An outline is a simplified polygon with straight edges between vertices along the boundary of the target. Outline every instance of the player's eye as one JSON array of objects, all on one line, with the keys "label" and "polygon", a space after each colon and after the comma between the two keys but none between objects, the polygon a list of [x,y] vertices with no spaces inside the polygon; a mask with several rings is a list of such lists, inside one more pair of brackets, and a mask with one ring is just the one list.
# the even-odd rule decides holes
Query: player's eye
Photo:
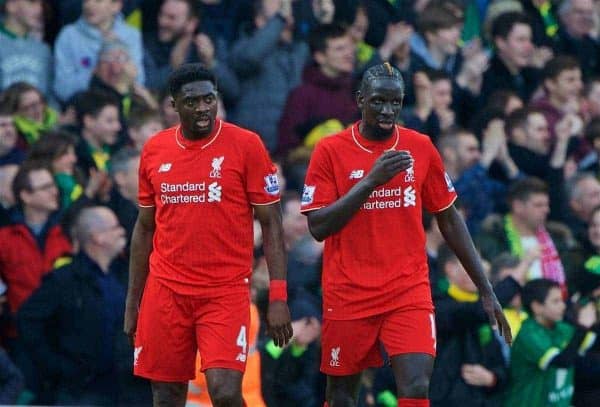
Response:
[{"label": "player's eye", "polygon": [[215,96],[211,94],[204,97],[204,102],[208,104],[210,104],[214,102],[215,98]]}]

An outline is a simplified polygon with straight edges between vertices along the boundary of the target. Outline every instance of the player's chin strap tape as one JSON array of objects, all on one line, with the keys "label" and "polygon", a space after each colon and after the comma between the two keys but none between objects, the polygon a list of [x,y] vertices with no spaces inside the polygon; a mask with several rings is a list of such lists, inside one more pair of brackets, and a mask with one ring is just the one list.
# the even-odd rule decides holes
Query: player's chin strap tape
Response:
[{"label": "player's chin strap tape", "polygon": [[271,280],[269,288],[269,302],[278,301],[287,301],[287,280]]}]

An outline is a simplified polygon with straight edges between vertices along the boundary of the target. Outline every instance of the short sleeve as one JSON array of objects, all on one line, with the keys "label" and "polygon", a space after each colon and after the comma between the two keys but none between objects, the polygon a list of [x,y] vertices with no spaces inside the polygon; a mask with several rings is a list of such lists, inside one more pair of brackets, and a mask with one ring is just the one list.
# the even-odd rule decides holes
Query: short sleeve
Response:
[{"label": "short sleeve", "polygon": [[139,186],[138,197],[139,207],[155,207],[155,195],[149,175],[150,174],[149,161],[148,156],[145,149],[143,149],[140,159],[140,163],[138,173],[138,182]]},{"label": "short sleeve", "polygon": [[301,203],[301,212],[306,212],[324,207],[336,201],[339,197],[337,191],[334,175],[334,169],[328,152],[322,143],[318,143],[312,154],[305,180]]},{"label": "short sleeve", "polygon": [[423,190],[422,197],[424,206],[429,212],[434,213],[442,211],[452,205],[457,197],[455,189],[449,176],[445,171],[442,160],[437,150],[429,140],[427,142],[427,148],[430,157],[429,166],[426,177],[423,184]]},{"label": "short sleeve", "polygon": [[249,202],[253,205],[266,205],[280,201],[280,189],[277,170],[270,157],[263,143],[257,134],[253,134],[246,144],[245,153],[246,192]]}]

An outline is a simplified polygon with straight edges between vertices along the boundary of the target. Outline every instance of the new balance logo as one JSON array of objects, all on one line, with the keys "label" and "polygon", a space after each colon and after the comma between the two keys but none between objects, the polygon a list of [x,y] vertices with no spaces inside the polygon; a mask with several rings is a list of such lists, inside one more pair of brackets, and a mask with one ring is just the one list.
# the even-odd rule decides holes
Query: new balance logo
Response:
[{"label": "new balance logo", "polygon": [[361,170],[355,170],[351,171],[349,178],[350,179],[359,179],[363,177],[364,175],[364,170],[360,169]]},{"label": "new balance logo", "polygon": [[236,358],[236,361],[245,362],[246,360],[246,354],[242,353],[239,353]]},{"label": "new balance logo", "polygon": [[161,164],[158,170],[159,173],[171,171],[170,170],[172,166],[172,163],[164,163],[162,164]]},{"label": "new balance logo", "polygon": [[134,350],[134,366],[137,366],[138,364],[138,359],[141,352],[143,348],[142,346],[138,347],[135,347]]},{"label": "new balance logo", "polygon": [[339,367],[340,365],[339,359],[340,353],[340,348],[339,346],[335,348],[332,348],[331,351],[331,355],[330,366],[333,367]]},{"label": "new balance logo", "polygon": [[218,183],[216,182],[212,182],[208,187],[208,202],[221,202],[222,190],[222,186],[218,185]]}]

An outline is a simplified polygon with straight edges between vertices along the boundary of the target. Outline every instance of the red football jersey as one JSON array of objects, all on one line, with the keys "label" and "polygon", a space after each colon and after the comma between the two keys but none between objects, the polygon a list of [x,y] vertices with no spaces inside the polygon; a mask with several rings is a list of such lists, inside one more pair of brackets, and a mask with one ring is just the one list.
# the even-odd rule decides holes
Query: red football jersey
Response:
[{"label": "red football jersey", "polygon": [[210,294],[242,285],[248,286],[248,279],[251,275],[253,248],[253,205],[266,205],[278,202],[280,198],[276,169],[258,135],[229,123],[217,120],[212,134],[207,138],[196,141],[189,141],[183,137],[179,126],[161,131],[147,142],[142,151],[139,173],[139,203],[141,207],[156,207],[156,226],[153,243],[153,251],[150,257],[150,270],[160,281],[181,294],[196,295]]},{"label": "red football jersey", "polygon": [[444,170],[441,158],[428,136],[397,126],[391,138],[382,142],[371,141],[360,136],[357,123],[347,129],[320,141],[313,152],[307,174],[302,199],[302,213],[328,206],[343,196],[370,171],[377,158],[387,149],[409,150],[414,160],[414,166],[396,176],[386,184],[377,187],[345,227],[325,240],[323,272],[324,317],[332,319],[352,319],[361,318],[412,304],[431,304],[425,243],[425,233],[422,224],[422,207],[431,212],[441,211],[453,204],[456,194],[449,177]]}]

